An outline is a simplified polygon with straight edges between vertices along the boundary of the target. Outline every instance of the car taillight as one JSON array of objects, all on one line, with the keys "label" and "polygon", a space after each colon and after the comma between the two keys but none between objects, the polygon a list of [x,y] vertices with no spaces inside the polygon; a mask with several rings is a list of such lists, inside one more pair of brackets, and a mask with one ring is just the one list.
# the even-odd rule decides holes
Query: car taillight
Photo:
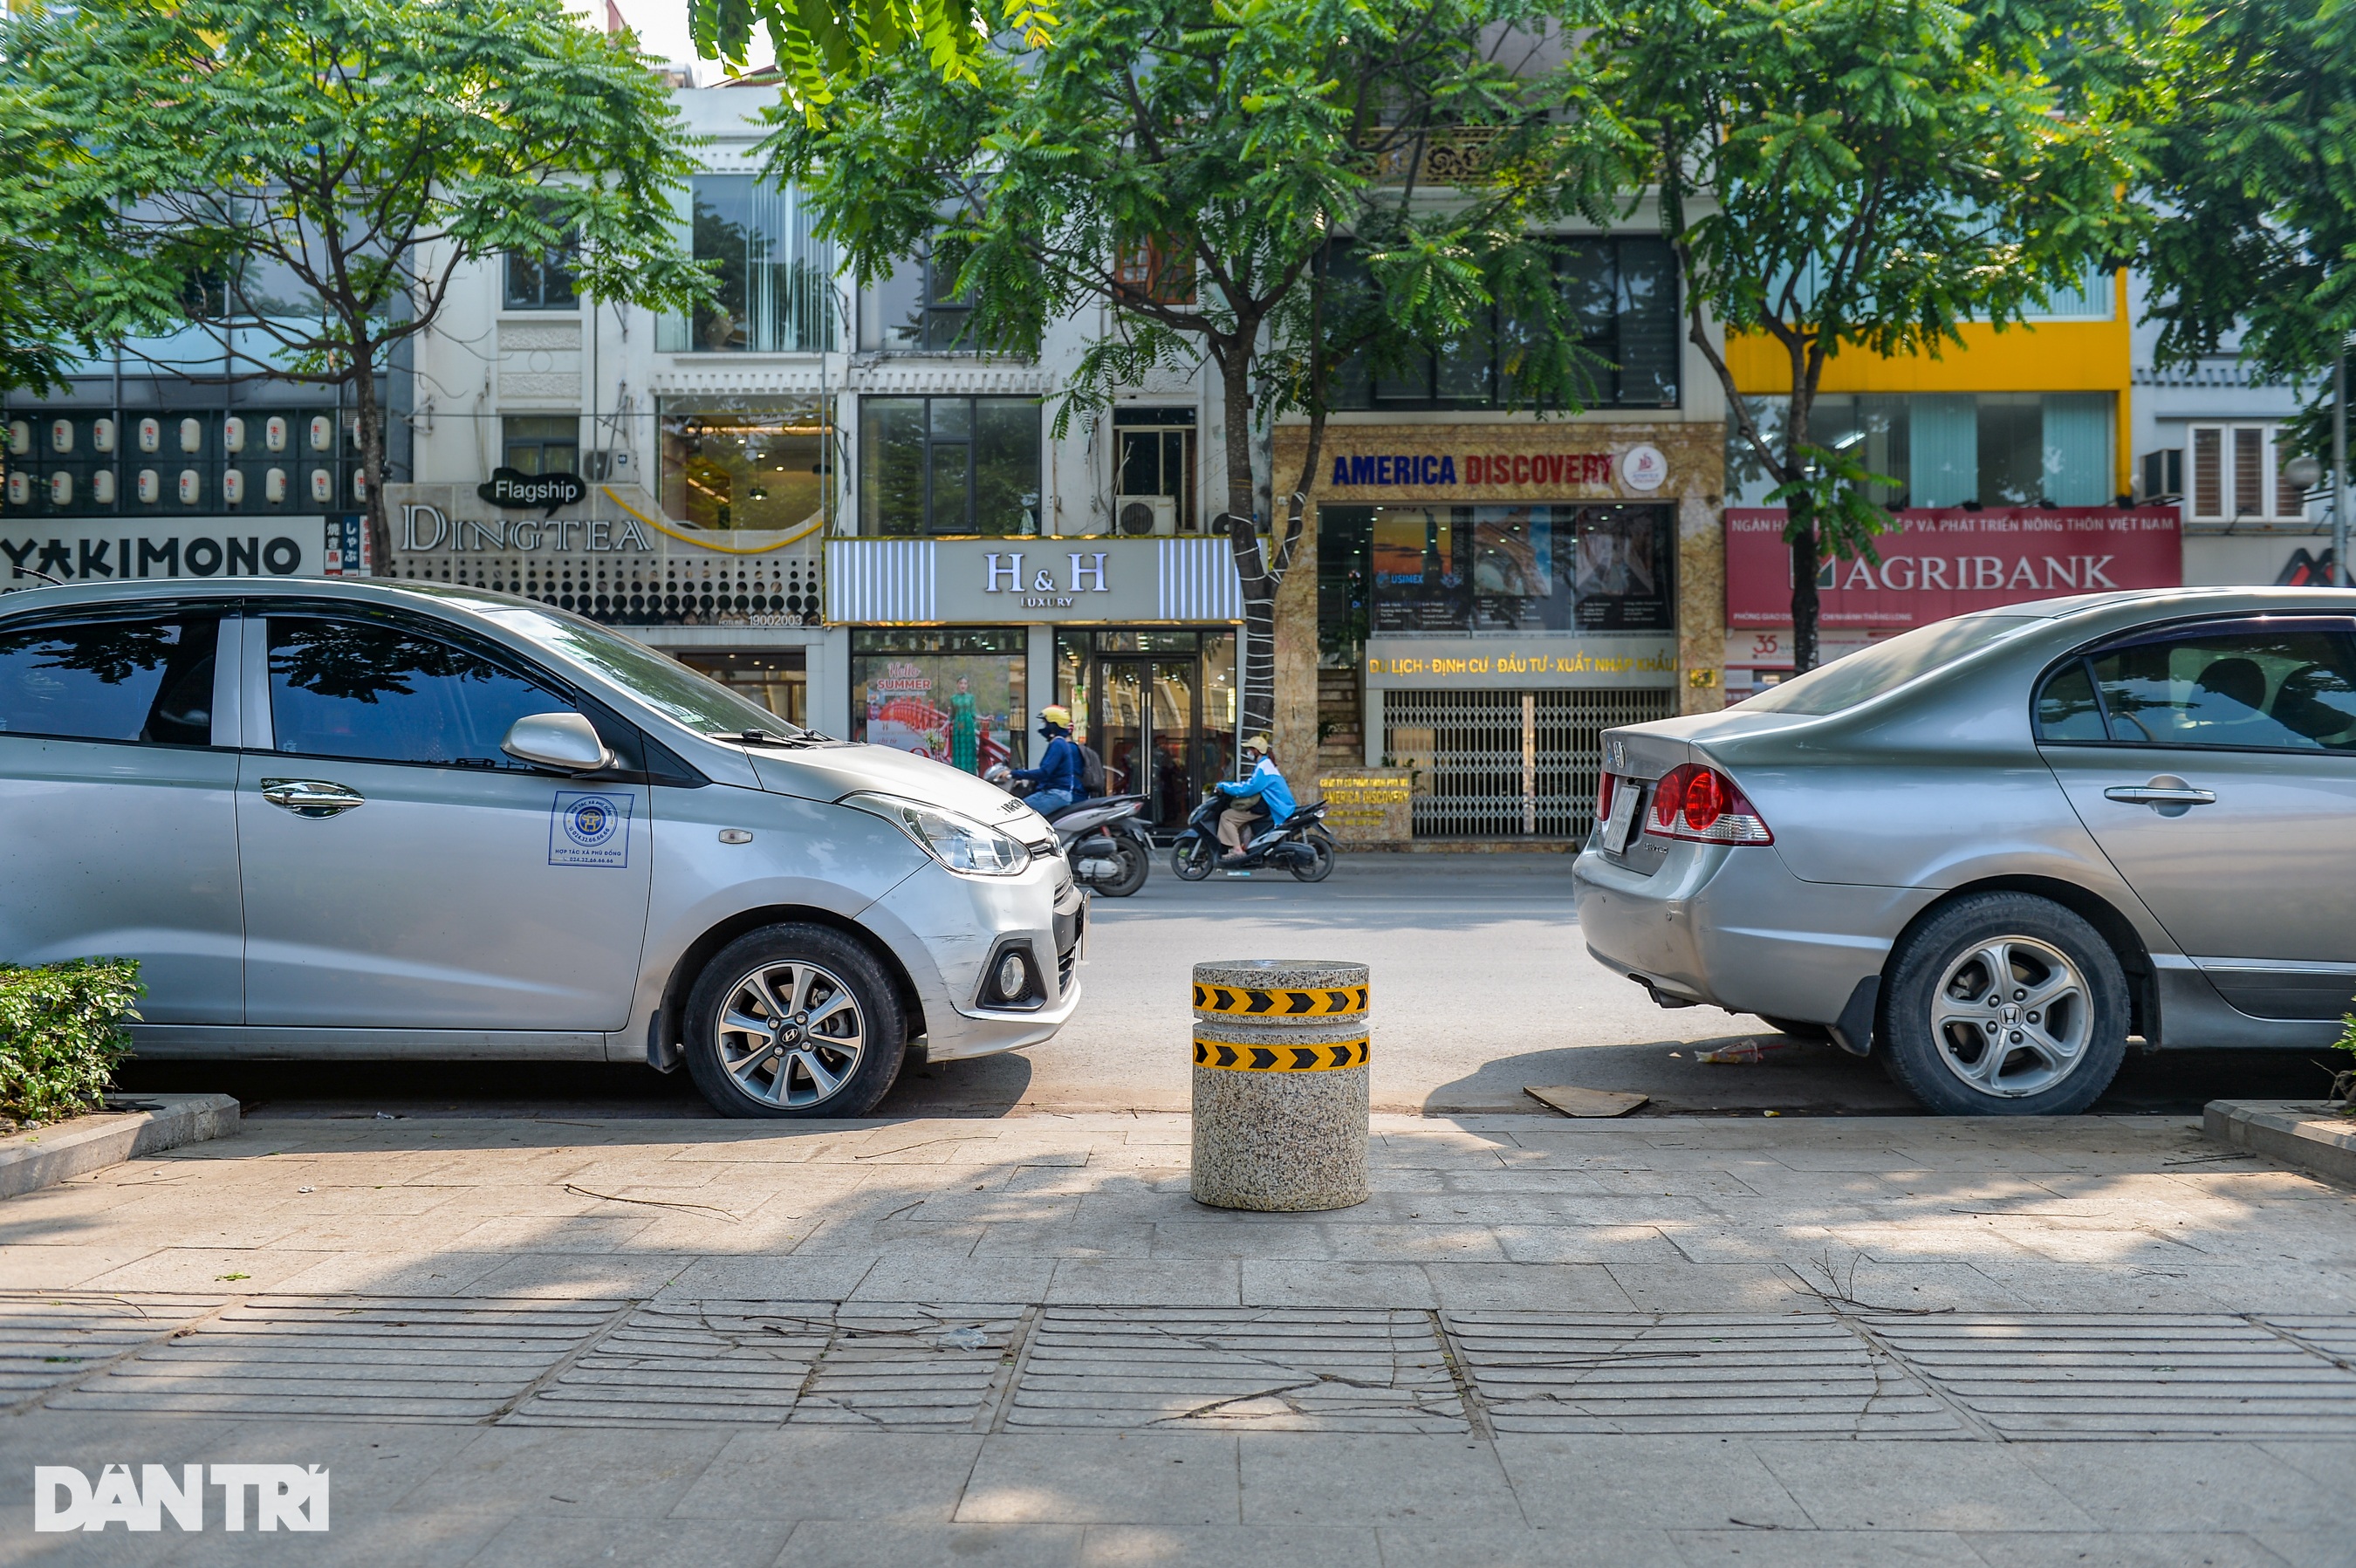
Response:
[{"label": "car taillight", "polygon": [[1616,782],[1615,777],[1608,771],[1600,773],[1597,800],[1594,812],[1595,822],[1601,823],[1609,821]]},{"label": "car taillight", "polygon": [[1657,784],[1645,832],[1660,836],[1697,842],[1744,844],[1770,844],[1773,836],[1754,807],[1730,778],[1715,769],[1697,764],[1684,764],[1671,770]]}]

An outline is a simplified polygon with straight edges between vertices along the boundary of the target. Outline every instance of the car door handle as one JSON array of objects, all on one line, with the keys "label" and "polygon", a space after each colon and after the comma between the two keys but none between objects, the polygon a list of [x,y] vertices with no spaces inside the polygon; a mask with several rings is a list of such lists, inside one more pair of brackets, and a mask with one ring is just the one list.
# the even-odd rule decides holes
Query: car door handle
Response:
[{"label": "car door handle", "polygon": [[2166,785],[2154,784],[2142,786],[2120,786],[2105,789],[2104,799],[2123,803],[2147,805],[2157,808],[2175,807],[2180,810],[2190,806],[2214,803],[2217,797],[2212,791],[2183,785]]},{"label": "car door handle", "polygon": [[316,819],[331,817],[366,803],[365,797],[346,786],[330,781],[300,779],[263,779],[260,793],[269,802],[299,816]]}]

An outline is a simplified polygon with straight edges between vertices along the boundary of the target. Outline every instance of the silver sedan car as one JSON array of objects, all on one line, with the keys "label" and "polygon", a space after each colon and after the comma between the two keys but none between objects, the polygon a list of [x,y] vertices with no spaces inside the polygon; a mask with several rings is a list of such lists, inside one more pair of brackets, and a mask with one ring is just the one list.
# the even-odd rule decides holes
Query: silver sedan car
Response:
[{"label": "silver sedan car", "polygon": [[1597,826],[1575,865],[1578,914],[1590,953],[1672,1007],[1708,1003],[1876,1054],[1925,1105],[1944,1113],[2073,1113],[2101,1095],[2130,1047],[2308,1047],[2333,1041],[2356,993],[2356,591],[2180,589],[2083,596],[2013,607],[1926,626],[1842,659],[1728,710],[1607,731]]},{"label": "silver sedan car", "polygon": [[722,1112],[747,1116],[860,1115],[890,1089],[911,1046],[938,1061],[1033,1045],[1052,1036],[1076,1006],[1085,903],[1044,819],[993,786],[924,758],[804,733],[681,665],[589,621],[519,597],[427,585],[243,579],[77,585],[16,592],[0,600],[0,961],[27,964],[101,954],[137,957],[149,993],[133,1036],[141,1056],[582,1059],[682,1065]]}]

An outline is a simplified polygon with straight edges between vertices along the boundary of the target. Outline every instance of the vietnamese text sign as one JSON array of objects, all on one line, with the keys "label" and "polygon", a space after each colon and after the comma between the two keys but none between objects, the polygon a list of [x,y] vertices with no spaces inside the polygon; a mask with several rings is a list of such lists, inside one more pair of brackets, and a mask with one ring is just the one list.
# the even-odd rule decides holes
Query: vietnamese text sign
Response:
[{"label": "vietnamese text sign", "polygon": [[[1896,528],[1874,540],[1877,560],[1827,561],[1818,577],[1822,625],[1909,628],[1999,606],[2084,593],[2179,585],[2181,582],[2180,522],[2174,509],[2126,510],[2092,508],[1987,511],[1922,510],[1895,513]],[[1727,624],[1739,628],[1789,626],[1791,574],[1783,509],[1727,510]]]},{"label": "vietnamese text sign", "polygon": [[1365,683],[1370,690],[1451,688],[1513,689],[1586,687],[1662,688],[1675,685],[1679,666],[1676,640],[1673,637],[1537,635],[1453,638],[1371,638],[1365,646]]}]

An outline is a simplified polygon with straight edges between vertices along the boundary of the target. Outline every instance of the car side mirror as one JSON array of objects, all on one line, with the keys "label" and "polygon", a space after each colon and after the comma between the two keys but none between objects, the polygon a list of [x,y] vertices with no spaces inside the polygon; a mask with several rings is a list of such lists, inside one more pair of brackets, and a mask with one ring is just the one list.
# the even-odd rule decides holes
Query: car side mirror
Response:
[{"label": "car side mirror", "polygon": [[569,773],[585,773],[604,770],[613,766],[615,759],[589,719],[573,712],[552,712],[527,715],[514,722],[502,743],[502,751],[525,762]]}]

